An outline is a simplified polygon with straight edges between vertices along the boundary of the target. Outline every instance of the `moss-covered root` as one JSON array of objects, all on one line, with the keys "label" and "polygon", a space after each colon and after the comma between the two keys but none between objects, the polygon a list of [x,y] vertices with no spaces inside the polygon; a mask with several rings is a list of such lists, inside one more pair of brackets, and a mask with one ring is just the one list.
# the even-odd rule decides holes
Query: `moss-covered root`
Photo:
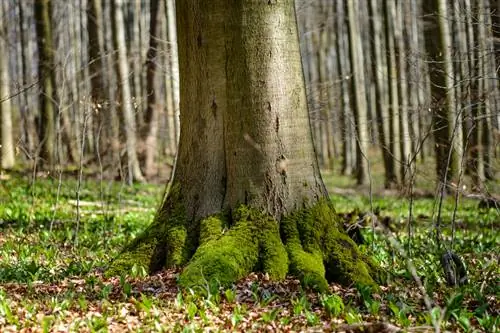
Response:
[{"label": "moss-covered root", "polygon": [[200,245],[190,262],[181,274],[178,281],[180,286],[186,288],[192,288],[219,285],[226,286],[242,278],[253,271],[262,270],[268,273],[274,279],[281,279],[285,277],[288,267],[287,254],[281,241],[277,222],[269,217],[254,210],[241,206],[233,212],[233,224],[228,231],[221,235],[221,226],[226,224],[215,215],[200,222]]},{"label": "moss-covered root", "polygon": [[367,264],[366,258],[360,253],[355,243],[346,235],[341,232],[335,213],[329,202],[325,200],[321,200],[314,206],[297,211],[285,218],[282,222],[282,235],[290,257],[292,273],[301,278],[303,284],[321,290],[327,287],[327,280],[331,282],[337,282],[347,285],[359,283],[367,285],[377,286],[371,277],[371,266]]},{"label": "moss-covered root", "polygon": [[366,261],[370,259],[364,257],[353,240],[347,235],[337,231],[333,231],[325,237],[324,243],[325,263],[327,274],[327,279],[331,281],[335,281],[344,285],[357,284],[368,285],[376,288],[377,286],[372,277],[372,268]]},{"label": "moss-covered root", "polygon": [[154,265],[151,261],[154,256],[155,252],[158,247],[157,238],[150,236],[149,228],[145,232],[126,247],[109,265],[105,272],[105,276],[109,277],[123,275],[130,273],[133,267],[135,266],[144,268],[148,273],[151,269],[149,268]]},{"label": "moss-covered root", "polygon": [[180,196],[180,191],[178,187],[173,187],[166,198],[153,223],[138,237],[125,247],[123,251],[111,262],[105,273],[106,276],[115,276],[129,273],[134,266],[140,266],[150,273],[157,271],[164,267],[180,266],[185,264],[189,259],[193,251],[194,243],[193,239],[189,235],[186,226],[186,217],[185,210],[181,203]]}]

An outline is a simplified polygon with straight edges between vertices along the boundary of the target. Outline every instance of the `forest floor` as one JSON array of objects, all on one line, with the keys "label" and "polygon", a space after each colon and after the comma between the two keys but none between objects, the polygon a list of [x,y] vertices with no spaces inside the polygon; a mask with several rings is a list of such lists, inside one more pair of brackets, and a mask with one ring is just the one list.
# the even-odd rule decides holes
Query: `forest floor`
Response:
[{"label": "forest floor", "polygon": [[[500,330],[500,271],[499,267],[500,211],[494,208],[478,209],[478,201],[459,196],[456,210],[454,196],[445,197],[442,207],[441,247],[452,250],[463,259],[467,267],[468,284],[451,288],[445,283],[435,231],[438,202],[433,196],[416,196],[411,206],[412,232],[408,238],[410,199],[395,193],[374,190],[371,199],[367,187],[351,191],[351,180],[325,174],[325,181],[332,190],[332,199],[337,211],[344,219],[361,224],[365,243],[361,248],[387,270],[386,281],[378,292],[362,286],[344,287],[331,283],[329,293],[319,294],[304,290],[294,278],[279,282],[269,281],[263,274],[254,274],[219,293],[201,295],[177,289],[175,282],[179,271],[167,270],[147,277],[141,269],[133,269],[127,277],[103,278],[102,270],[125,244],[140,233],[151,222],[165,186],[146,184],[129,186],[113,181],[85,180],[79,184],[75,180],[46,177],[33,182],[26,176],[4,174],[0,182],[0,331],[51,332],[83,331],[88,332],[158,331],[169,332],[226,331],[258,332],[297,331],[323,332],[336,331],[394,332],[399,331],[479,331],[492,332]],[[375,215],[380,223],[372,224]]]}]

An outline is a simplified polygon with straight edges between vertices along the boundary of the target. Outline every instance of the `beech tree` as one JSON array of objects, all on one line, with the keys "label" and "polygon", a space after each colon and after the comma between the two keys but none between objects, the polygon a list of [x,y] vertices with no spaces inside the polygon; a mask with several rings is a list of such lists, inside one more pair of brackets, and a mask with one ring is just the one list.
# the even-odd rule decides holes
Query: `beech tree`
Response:
[{"label": "beech tree", "polygon": [[226,286],[253,271],[265,272],[273,279],[283,279],[287,273],[300,278],[304,285],[320,290],[327,289],[327,281],[376,285],[371,275],[376,269],[344,232],[338,222],[321,177],[313,147],[299,47],[294,1],[214,1],[184,0],[176,4],[180,82],[180,142],[174,174],[168,191],[151,226],[128,246],[110,265],[106,274],[115,275],[128,270],[136,264],[154,272],[164,267],[185,266],[179,278],[180,285],[186,287],[204,286],[212,281]]}]

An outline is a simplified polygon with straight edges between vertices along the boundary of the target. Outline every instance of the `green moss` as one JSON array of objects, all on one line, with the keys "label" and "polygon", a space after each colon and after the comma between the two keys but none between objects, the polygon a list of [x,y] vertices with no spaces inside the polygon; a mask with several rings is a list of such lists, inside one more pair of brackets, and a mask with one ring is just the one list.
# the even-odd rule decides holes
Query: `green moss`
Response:
[{"label": "green moss", "polygon": [[266,217],[262,216],[261,222],[258,226],[261,231],[259,234],[259,247],[261,270],[268,273],[270,278],[276,280],[280,280],[285,278],[288,271],[288,255],[284,245],[281,240],[279,232],[279,227],[278,222],[270,217]]},{"label": "green moss", "polygon": [[149,238],[143,237],[133,248],[124,250],[117,258],[111,262],[105,273],[106,277],[116,276],[126,274],[131,271],[132,267],[135,265],[139,267],[143,267],[146,271],[149,271],[150,264],[156,247],[156,238],[147,237]]},{"label": "green moss", "polygon": [[325,200],[321,200],[311,207],[299,210],[291,214],[283,220],[281,230],[290,258],[291,272],[301,278],[304,285],[309,285],[311,280],[316,284],[316,288],[325,288],[326,280],[339,282],[345,285],[349,285],[353,283],[358,283],[375,286],[375,283],[371,277],[372,267],[368,264],[365,256],[359,252],[357,246],[348,236],[341,232],[342,229],[331,203]]},{"label": "green moss", "polygon": [[228,231],[224,231],[230,224],[227,217],[222,213],[208,217],[198,222],[188,222],[179,189],[174,187],[162,206],[153,223],[144,233],[128,246],[112,264],[107,275],[113,275],[130,270],[135,264],[147,267],[150,272],[163,267],[187,265],[178,280],[181,287],[211,286],[215,284],[226,286],[242,278],[253,271],[267,272],[272,279],[283,279],[289,271],[300,279],[303,285],[321,291],[327,290],[329,281],[336,281],[346,284],[359,283],[367,285],[376,285],[370,275],[375,271],[375,267],[348,236],[342,233],[330,202],[322,200],[311,207],[298,210],[287,216],[279,223],[266,213],[243,205],[232,211],[232,222]]},{"label": "green moss", "polygon": [[305,210],[301,210],[283,219],[281,224],[282,236],[285,242],[290,262],[290,273],[298,277],[304,286],[320,291],[325,291],[329,287],[325,275],[325,269],[323,263],[323,257],[321,252],[317,243],[308,245],[308,251],[304,250],[301,239],[301,235],[306,239],[314,241],[314,237],[300,234],[297,227],[299,219],[301,221],[308,218]]},{"label": "green moss", "polygon": [[258,242],[255,236],[254,227],[251,222],[243,220],[238,222],[226,233],[221,238],[209,240],[198,248],[195,254],[180,276],[178,281],[180,286],[192,288],[202,286],[211,285],[215,282],[221,285],[226,286],[249,274],[257,264],[259,257],[259,251]]},{"label": "green moss", "polygon": [[253,271],[266,271],[272,279],[283,279],[288,271],[288,256],[279,234],[278,222],[268,215],[251,208],[242,205],[232,212],[233,220],[233,226],[225,233],[221,235],[222,226],[228,224],[218,215],[204,219],[200,225],[200,246],[190,262],[179,278],[180,285],[184,287],[191,287],[213,285],[214,281],[218,284],[226,286],[247,275]]},{"label": "green moss", "polygon": [[376,287],[376,284],[372,278],[370,270],[368,265],[365,261],[365,257],[360,252],[354,241],[346,235],[337,231],[325,236],[325,248],[324,253],[326,253],[325,263],[327,271],[327,278],[345,285],[356,284],[361,284]]},{"label": "green moss", "polygon": [[106,272],[106,276],[114,276],[128,273],[134,265],[144,267],[149,272],[153,272],[158,270],[165,266],[170,267],[185,264],[190,258],[189,249],[194,245],[187,242],[189,238],[186,229],[186,217],[185,210],[181,203],[180,190],[178,186],[173,186],[170,191],[152,224],[139,236],[126,246],[122,252],[112,261]]},{"label": "green moss", "polygon": [[211,216],[204,219],[200,222],[200,230],[199,241],[200,245],[205,243],[211,240],[216,239],[222,235],[225,227],[227,223],[223,218],[222,214]]}]

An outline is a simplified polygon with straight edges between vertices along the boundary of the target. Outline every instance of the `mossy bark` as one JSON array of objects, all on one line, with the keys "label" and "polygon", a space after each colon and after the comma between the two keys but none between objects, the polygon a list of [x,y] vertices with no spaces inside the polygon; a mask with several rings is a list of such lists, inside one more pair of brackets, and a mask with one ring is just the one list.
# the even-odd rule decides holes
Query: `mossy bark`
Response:
[{"label": "mossy bark", "polygon": [[[153,224],[121,253],[106,271],[108,275],[126,274],[135,265],[142,266],[152,273],[163,267],[185,266],[178,280],[180,287],[193,288],[212,286],[228,286],[252,272],[265,272],[274,280],[283,280],[287,274],[298,277],[304,286],[315,290],[324,291],[328,288],[328,283],[334,281],[347,285],[359,283],[364,285],[377,286],[370,274],[376,273],[370,260],[360,252],[356,245],[343,231],[330,202],[322,200],[307,208],[300,209],[278,221],[268,214],[247,206],[241,205],[229,213],[212,215],[195,223],[188,222],[182,208],[173,202],[180,197],[174,194],[166,200],[172,213],[161,225],[162,217],[158,216]],[[190,224],[196,227],[185,228]]]}]

